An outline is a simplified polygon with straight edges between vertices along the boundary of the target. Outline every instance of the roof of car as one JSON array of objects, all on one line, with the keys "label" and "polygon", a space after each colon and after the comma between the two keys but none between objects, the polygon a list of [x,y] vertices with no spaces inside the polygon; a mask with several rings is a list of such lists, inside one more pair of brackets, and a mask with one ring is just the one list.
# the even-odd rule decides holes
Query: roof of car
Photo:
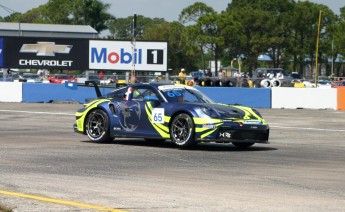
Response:
[{"label": "roof of car", "polygon": [[175,85],[172,83],[162,83],[156,82],[153,82],[149,83],[137,83],[130,85],[134,87],[146,85],[151,86],[157,88],[160,86],[165,85]]}]

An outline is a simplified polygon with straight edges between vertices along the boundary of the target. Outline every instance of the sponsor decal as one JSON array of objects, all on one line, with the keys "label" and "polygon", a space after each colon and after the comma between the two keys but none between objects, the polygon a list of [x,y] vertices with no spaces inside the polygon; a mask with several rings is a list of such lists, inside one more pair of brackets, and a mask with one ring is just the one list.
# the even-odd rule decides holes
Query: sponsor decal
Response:
[{"label": "sponsor decal", "polygon": [[142,49],[135,49],[134,52],[134,57],[130,52],[126,52],[124,48],[120,48],[120,52],[108,52],[107,48],[103,48],[99,49],[95,48],[91,48],[91,63],[106,63],[108,62],[112,64],[120,63],[123,64],[132,64],[133,57],[134,59],[134,63],[137,64],[142,64]]},{"label": "sponsor decal", "polygon": [[213,129],[217,128],[217,125],[211,124],[205,124],[201,126],[203,127],[201,128]]},{"label": "sponsor decal", "polygon": [[133,65],[135,64],[136,70],[165,71],[167,70],[167,42],[136,42],[135,46],[129,41],[110,41],[90,40],[89,45],[89,69],[100,69],[123,70],[131,70]]},{"label": "sponsor decal", "polygon": [[20,50],[21,53],[34,53],[38,56],[55,56],[56,53],[66,54],[70,54],[69,53],[73,46],[71,45],[58,45],[54,43],[56,42],[38,42],[35,44],[23,44],[23,45]]},{"label": "sponsor decal", "polygon": [[231,137],[231,133],[227,132],[220,132],[219,134],[219,138],[226,138],[230,139]]},{"label": "sponsor decal", "polygon": [[[57,54],[69,54],[73,46],[74,45],[65,45],[55,44],[55,42],[38,42],[35,44],[23,44],[19,52],[22,53],[27,53],[36,54],[36,56],[43,56],[54,57],[56,53]],[[22,66],[28,66],[49,67],[71,67],[73,62],[74,61],[68,60],[52,60],[26,59],[19,59],[19,65]]]},{"label": "sponsor decal", "polygon": [[50,60],[34,60],[24,59],[20,59],[19,61],[19,65],[24,66],[45,66],[62,67],[70,67],[72,65],[73,61],[68,61]]},{"label": "sponsor decal", "polygon": [[244,123],[247,124],[253,124],[260,125],[263,123],[261,121],[253,120],[245,120]]}]

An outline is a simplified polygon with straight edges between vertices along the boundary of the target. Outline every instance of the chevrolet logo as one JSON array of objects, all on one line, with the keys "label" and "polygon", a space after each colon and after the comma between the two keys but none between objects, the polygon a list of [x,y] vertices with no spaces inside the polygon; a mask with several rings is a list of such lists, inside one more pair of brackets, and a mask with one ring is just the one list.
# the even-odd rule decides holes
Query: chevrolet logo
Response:
[{"label": "chevrolet logo", "polygon": [[37,42],[37,44],[23,44],[23,45],[20,50],[21,53],[36,53],[37,56],[55,56],[55,53],[68,54],[69,54],[70,50],[72,49],[73,45],[55,45],[55,42]]}]

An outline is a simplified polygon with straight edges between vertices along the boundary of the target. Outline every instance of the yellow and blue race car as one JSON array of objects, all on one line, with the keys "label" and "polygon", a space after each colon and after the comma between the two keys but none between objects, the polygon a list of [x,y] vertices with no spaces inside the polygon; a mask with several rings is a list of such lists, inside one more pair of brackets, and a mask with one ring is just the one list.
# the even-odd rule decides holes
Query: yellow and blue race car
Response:
[{"label": "yellow and blue race car", "polygon": [[189,86],[169,84],[151,83],[145,84],[137,83],[116,90],[86,104],[76,112],[76,122],[74,125],[74,131],[88,136],[89,139],[95,142],[104,142],[113,140],[115,138],[143,138],[148,141],[163,141],[168,140],[174,142],[177,146],[186,147],[202,142],[231,143],[237,147],[243,148],[251,146],[255,143],[268,143],[269,133],[269,126],[258,111],[253,108],[236,105],[228,105],[216,103],[195,88]]}]

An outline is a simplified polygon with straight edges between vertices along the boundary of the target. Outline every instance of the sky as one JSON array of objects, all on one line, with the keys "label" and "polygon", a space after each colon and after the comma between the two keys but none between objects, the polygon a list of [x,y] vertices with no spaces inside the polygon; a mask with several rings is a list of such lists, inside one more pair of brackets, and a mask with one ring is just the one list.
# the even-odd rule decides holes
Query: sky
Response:
[{"label": "sky", "polygon": [[[141,15],[152,18],[163,18],[167,21],[171,22],[173,21],[177,21],[180,13],[183,9],[197,2],[202,2],[211,7],[218,12],[220,12],[226,9],[228,4],[232,0],[125,0],[99,0],[105,3],[111,4],[110,10],[108,12],[117,18],[125,18],[134,14]],[[29,10],[43,4],[47,4],[48,0],[0,0],[0,4],[12,10],[17,12],[24,13]],[[312,2],[326,5],[337,14],[340,13],[339,9],[345,6],[345,0],[308,0]],[[0,7],[0,16],[4,17],[9,15],[9,12]]]}]

